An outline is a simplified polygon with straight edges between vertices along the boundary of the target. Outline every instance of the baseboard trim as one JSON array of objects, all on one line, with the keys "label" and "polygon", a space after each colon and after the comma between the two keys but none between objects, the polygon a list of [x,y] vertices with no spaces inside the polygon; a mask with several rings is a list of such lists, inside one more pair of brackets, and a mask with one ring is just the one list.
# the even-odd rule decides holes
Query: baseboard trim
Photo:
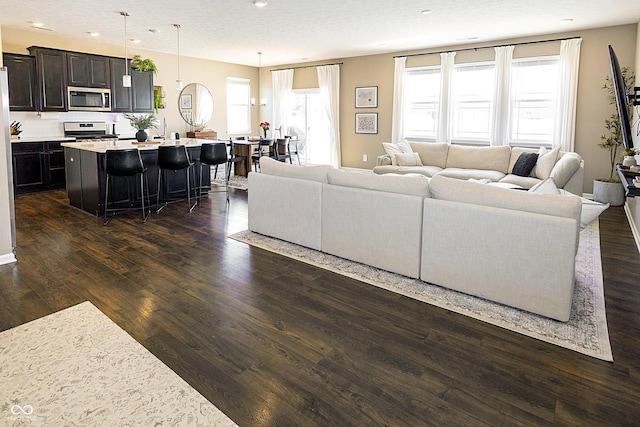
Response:
[{"label": "baseboard trim", "polygon": [[13,262],[17,262],[17,259],[16,259],[14,254],[12,253],[8,253],[10,254],[0,255],[0,265],[8,264]]},{"label": "baseboard trim", "polygon": [[629,224],[639,253],[640,253],[640,235],[632,216],[629,206],[627,202],[625,202],[624,207],[625,213]]}]

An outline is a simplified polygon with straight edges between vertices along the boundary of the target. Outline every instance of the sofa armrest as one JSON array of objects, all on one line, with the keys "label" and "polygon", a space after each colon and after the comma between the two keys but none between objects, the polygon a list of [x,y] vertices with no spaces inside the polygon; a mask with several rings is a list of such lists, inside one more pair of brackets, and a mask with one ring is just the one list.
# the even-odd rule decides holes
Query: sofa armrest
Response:
[{"label": "sofa armrest", "polygon": [[386,154],[377,157],[377,161],[376,166],[392,165],[392,163],[390,155]]}]

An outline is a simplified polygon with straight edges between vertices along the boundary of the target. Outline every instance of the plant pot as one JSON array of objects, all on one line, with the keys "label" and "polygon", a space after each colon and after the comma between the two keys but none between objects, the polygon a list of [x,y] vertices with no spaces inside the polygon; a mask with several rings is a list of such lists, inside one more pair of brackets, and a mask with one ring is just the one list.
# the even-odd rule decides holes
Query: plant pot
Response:
[{"label": "plant pot", "polygon": [[612,206],[619,206],[623,205],[625,201],[624,188],[620,182],[610,182],[598,180],[593,180],[593,200],[600,203],[608,203]]},{"label": "plant pot", "polygon": [[622,164],[623,166],[628,167],[635,165],[636,165],[636,161],[635,156],[624,156]]},{"label": "plant pot", "polygon": [[138,142],[143,142],[147,141],[148,137],[148,135],[146,131],[144,130],[138,130],[138,132],[136,134],[136,138]]}]

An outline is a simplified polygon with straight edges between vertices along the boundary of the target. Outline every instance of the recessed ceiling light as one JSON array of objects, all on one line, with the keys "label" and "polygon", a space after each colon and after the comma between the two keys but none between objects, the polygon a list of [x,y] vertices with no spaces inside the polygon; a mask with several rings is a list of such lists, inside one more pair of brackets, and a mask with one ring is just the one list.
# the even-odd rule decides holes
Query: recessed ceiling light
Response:
[{"label": "recessed ceiling light", "polygon": [[96,37],[100,35],[99,33],[95,32],[87,32],[87,34],[93,37]]},{"label": "recessed ceiling light", "polygon": [[149,29],[148,31],[152,33],[157,33],[161,32],[161,30],[155,29]]},{"label": "recessed ceiling light", "polygon": [[267,5],[267,2],[262,0],[254,0],[253,3],[256,7],[263,7]]},{"label": "recessed ceiling light", "polygon": [[141,43],[141,40],[139,39],[130,39],[131,42],[136,44]]},{"label": "recessed ceiling light", "polygon": [[426,15],[430,14],[434,11],[427,9],[424,10],[423,11],[422,9],[421,14]]},{"label": "recessed ceiling light", "polygon": [[573,22],[573,19],[571,18],[564,18],[566,19],[561,19],[560,22],[563,23],[567,24]]},{"label": "recessed ceiling light", "polygon": [[30,22],[31,26],[37,28],[45,27],[44,26],[45,24],[40,22]]}]

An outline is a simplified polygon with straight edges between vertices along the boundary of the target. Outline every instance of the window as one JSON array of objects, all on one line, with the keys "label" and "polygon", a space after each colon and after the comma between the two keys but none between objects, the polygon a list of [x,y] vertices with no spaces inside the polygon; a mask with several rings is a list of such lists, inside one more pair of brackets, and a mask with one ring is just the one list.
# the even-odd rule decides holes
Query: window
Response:
[{"label": "window", "polygon": [[403,122],[404,133],[407,138],[414,139],[422,139],[435,141],[437,135],[438,111],[440,96],[440,85],[441,73],[439,65],[438,67],[418,68],[407,70],[405,73],[404,86],[404,109]]},{"label": "window", "polygon": [[227,77],[227,133],[231,135],[236,134],[251,134],[250,88],[250,79]]},{"label": "window", "polygon": [[520,145],[551,145],[554,133],[555,124],[559,67],[559,57],[549,58],[530,58],[514,61],[512,68],[511,84],[511,108],[510,143]]},{"label": "window", "polygon": [[322,107],[320,94],[318,89],[308,89],[304,90],[295,90],[287,112],[287,122],[289,126],[287,133],[284,135],[290,135],[297,139],[297,145],[302,164],[326,164],[330,163],[329,127],[328,119]]},{"label": "window", "polygon": [[462,142],[480,142],[489,144],[491,138],[495,72],[495,67],[493,63],[486,64],[465,64],[455,65],[452,83],[452,130],[451,137],[453,141]]}]

